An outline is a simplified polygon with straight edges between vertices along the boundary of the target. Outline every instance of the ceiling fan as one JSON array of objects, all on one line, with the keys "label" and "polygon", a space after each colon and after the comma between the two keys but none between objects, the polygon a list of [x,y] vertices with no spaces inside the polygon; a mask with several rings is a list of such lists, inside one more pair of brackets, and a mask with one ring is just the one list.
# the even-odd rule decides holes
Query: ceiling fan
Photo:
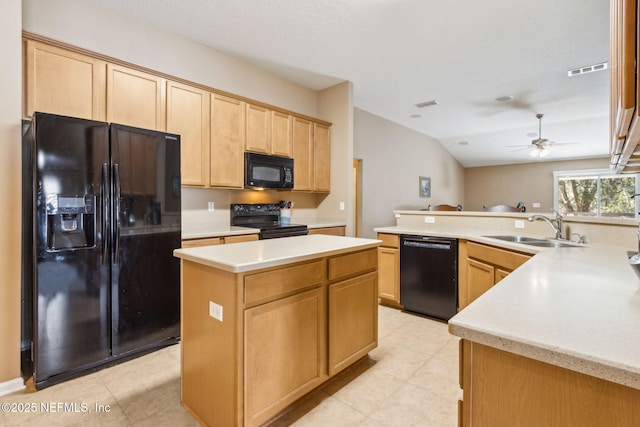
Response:
[{"label": "ceiling fan", "polygon": [[530,144],[525,145],[521,145],[507,146],[510,147],[523,147],[518,150],[513,151],[520,151],[528,149],[531,149],[528,154],[532,157],[536,158],[540,158],[545,157],[550,154],[552,150],[552,146],[559,145],[563,145],[578,144],[576,143],[561,143],[559,144],[544,138],[542,138],[541,129],[542,119],[544,115],[539,113],[535,115],[539,122],[539,128],[538,137],[532,140]]}]

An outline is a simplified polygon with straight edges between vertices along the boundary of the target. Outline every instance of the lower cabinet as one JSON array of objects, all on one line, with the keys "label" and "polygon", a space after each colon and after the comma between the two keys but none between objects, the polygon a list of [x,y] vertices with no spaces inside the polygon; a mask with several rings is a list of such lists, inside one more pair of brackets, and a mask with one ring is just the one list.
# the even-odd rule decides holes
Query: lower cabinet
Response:
[{"label": "lower cabinet", "polygon": [[379,233],[377,238],[383,242],[378,249],[378,296],[382,304],[397,307],[401,307],[400,302],[400,264],[399,235]]},{"label": "lower cabinet", "polygon": [[469,258],[466,259],[467,267],[467,299],[468,303],[473,301],[487,291],[496,283],[495,276],[495,267],[491,265]]},{"label": "lower cabinet", "polygon": [[282,402],[290,402],[300,397],[321,383],[326,377],[326,327],[325,323],[326,299],[322,287],[245,310],[244,315],[245,344],[244,357],[245,420],[248,425],[260,424],[282,408]]},{"label": "lower cabinet", "polygon": [[327,227],[315,228],[311,228],[308,230],[308,234],[322,234],[329,235],[346,236],[346,227],[344,226],[339,226],[337,227]]},{"label": "lower cabinet", "polygon": [[182,248],[205,246],[224,244],[237,243],[247,241],[254,241],[259,239],[258,234],[249,234],[245,235],[235,235],[216,237],[210,238],[188,239],[182,241]]},{"label": "lower cabinet", "polygon": [[459,311],[469,304],[525,262],[530,259],[531,255],[479,243],[460,240],[459,247]]},{"label": "lower cabinet", "polygon": [[377,277],[376,273],[370,273],[363,276],[329,285],[329,374],[334,375],[364,356],[377,346],[377,298],[376,291]]},{"label": "lower cabinet", "polygon": [[495,348],[462,339],[461,343],[460,364],[460,383],[463,390],[463,400],[459,402],[459,426],[604,426],[629,427],[638,425],[640,417],[640,390],[615,383]]}]

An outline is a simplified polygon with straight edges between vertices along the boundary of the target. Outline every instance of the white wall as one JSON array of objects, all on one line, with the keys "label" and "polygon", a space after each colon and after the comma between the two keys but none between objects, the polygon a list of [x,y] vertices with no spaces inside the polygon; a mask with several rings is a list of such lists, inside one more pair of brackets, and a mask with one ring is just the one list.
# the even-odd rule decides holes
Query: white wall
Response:
[{"label": "white wall", "polygon": [[[430,204],[438,204],[443,203],[456,205],[464,201],[464,169],[436,140],[356,108],[354,112],[354,157],[363,160],[362,187],[362,237],[374,237],[373,227],[395,225],[395,219],[392,211],[398,209],[424,209]],[[431,177],[432,186],[430,198],[419,198],[419,176]]]},{"label": "white wall", "polygon": [[20,131],[21,103],[21,0],[3,0],[0,15],[0,49],[3,65],[0,69],[0,153],[0,198],[2,205],[0,212],[0,315],[0,395],[14,390],[16,385],[21,387],[20,374],[20,283],[21,277],[20,258],[21,238],[20,240],[21,202],[20,192],[21,184],[21,135]]},{"label": "white wall", "polygon": [[[534,160],[528,163],[487,167],[466,168],[465,173],[465,206],[466,210],[482,211],[483,206],[491,206],[503,204],[514,206],[519,202],[523,202],[528,212],[536,211],[541,212],[550,212],[553,208],[554,178],[553,171],[597,169],[609,169],[609,158],[599,158],[597,159],[588,159],[538,162]],[[540,203],[540,208],[533,208],[533,203]]]},{"label": "white wall", "polygon": [[[353,177],[352,168],[354,131],[353,126],[353,85],[349,81],[319,92],[319,103],[318,112],[321,118],[332,123],[331,136],[332,141],[331,148],[331,193],[322,200],[317,209],[317,217],[322,218],[344,220],[347,225],[347,235],[351,236],[355,234],[354,221],[355,207],[352,202],[353,196]],[[340,202],[344,202],[345,210],[339,211]]]}]

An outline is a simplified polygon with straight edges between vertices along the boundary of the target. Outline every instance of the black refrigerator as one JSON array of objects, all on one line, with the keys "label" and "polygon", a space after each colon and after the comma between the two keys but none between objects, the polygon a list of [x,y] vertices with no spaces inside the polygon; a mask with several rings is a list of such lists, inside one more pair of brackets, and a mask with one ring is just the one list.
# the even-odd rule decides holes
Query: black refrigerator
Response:
[{"label": "black refrigerator", "polygon": [[181,245],[180,137],[176,135],[121,125],[36,112],[23,131],[22,310],[21,369],[26,382],[32,379],[36,388],[41,388],[179,341],[180,301],[180,261],[171,254]]}]

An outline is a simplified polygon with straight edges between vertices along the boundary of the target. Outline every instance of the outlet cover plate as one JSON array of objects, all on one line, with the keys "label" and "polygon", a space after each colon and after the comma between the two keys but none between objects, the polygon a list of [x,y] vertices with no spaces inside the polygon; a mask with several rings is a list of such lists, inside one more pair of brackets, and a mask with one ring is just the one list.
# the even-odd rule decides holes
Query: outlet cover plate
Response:
[{"label": "outlet cover plate", "polygon": [[209,315],[215,319],[222,321],[223,319],[223,308],[221,305],[217,304],[212,301],[209,301]]}]

